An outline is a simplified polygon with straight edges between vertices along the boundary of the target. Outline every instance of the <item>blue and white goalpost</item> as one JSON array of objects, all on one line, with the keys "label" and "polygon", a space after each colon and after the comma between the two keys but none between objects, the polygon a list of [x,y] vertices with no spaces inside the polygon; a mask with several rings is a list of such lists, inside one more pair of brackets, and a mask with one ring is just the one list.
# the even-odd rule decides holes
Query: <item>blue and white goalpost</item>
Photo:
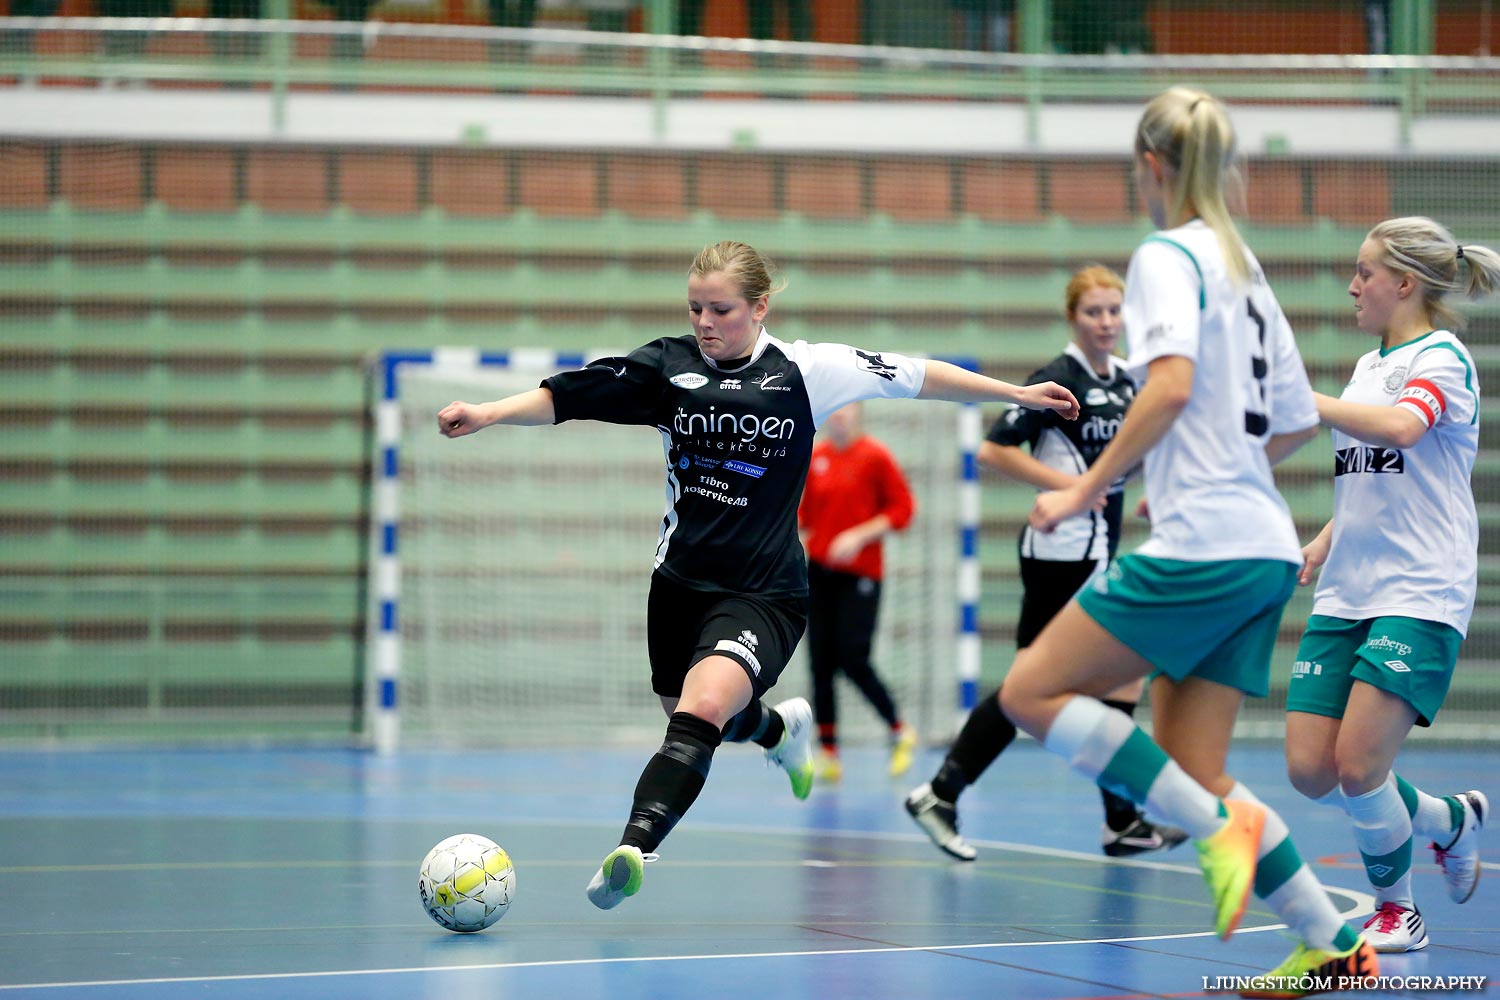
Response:
[{"label": "blue and white goalpost", "polygon": [[[368,580],[365,741],[385,753],[401,744],[592,744],[655,739],[662,727],[660,704],[649,689],[644,609],[656,532],[665,505],[660,434],[649,428],[578,422],[550,428],[505,428],[451,441],[438,434],[435,412],[454,399],[488,400],[533,388],[545,376],[618,351],[576,353],[442,348],[432,351],[386,353],[376,362]],[[924,401],[871,401],[865,411],[868,430],[890,446],[911,479],[919,514],[907,531],[887,540],[887,580],[876,647],[877,666],[908,719],[927,737],[946,738],[975,700],[980,660],[977,451],[981,439],[979,407]],[[878,718],[849,701],[840,732],[850,742],[882,734]],[[809,672],[800,652],[775,689],[778,700],[810,689]]]}]

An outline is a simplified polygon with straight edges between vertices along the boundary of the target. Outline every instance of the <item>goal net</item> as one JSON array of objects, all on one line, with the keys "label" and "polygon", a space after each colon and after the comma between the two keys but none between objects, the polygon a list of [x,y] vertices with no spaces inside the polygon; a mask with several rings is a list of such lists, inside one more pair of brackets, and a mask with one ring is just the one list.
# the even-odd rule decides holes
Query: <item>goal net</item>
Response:
[{"label": "goal net", "polygon": [[[372,506],[371,623],[366,732],[375,746],[467,744],[546,745],[640,742],[656,738],[665,723],[659,701],[650,690],[645,618],[653,554],[666,500],[662,439],[655,429],[579,421],[552,427],[506,427],[451,441],[437,433],[435,413],[453,399],[488,400],[533,388],[545,374],[582,364],[584,359],[518,352],[487,358],[469,350],[390,358],[383,364]],[[969,566],[960,584],[961,542],[972,551],[974,524],[964,533],[961,506],[974,518],[972,447],[966,463],[959,432],[965,419],[978,428],[973,409],[924,401],[871,401],[865,407],[866,428],[891,448],[910,479],[919,510],[908,530],[886,540],[887,573],[875,650],[876,666],[906,718],[925,736],[951,735],[962,697],[959,659],[973,660],[962,672],[977,671],[977,635],[961,636],[961,621],[973,626],[973,602],[979,573]],[[883,723],[847,682],[839,681],[841,739],[856,743],[883,735]],[[806,654],[800,650],[767,700],[810,692]]]}]

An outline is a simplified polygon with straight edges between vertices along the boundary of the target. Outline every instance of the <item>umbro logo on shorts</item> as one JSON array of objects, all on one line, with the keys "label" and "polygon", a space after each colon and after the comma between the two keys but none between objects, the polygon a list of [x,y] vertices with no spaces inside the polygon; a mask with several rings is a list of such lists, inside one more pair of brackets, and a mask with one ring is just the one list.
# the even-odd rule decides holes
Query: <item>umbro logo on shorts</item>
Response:
[{"label": "umbro logo on shorts", "polygon": [[1412,671],[1410,667],[1402,661],[1398,660],[1389,660],[1384,662],[1385,666],[1396,672],[1404,673]]}]

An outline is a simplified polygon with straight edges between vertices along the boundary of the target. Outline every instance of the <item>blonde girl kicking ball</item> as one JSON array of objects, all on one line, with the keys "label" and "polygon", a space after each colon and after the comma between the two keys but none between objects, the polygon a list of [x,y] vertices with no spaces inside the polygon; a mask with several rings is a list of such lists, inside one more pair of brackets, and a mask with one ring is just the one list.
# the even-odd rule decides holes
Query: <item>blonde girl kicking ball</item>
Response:
[{"label": "blonde girl kicking ball", "polygon": [[658,339],[630,353],[547,378],[537,389],[485,404],[454,401],[438,413],[439,430],[455,438],[498,424],[538,425],[581,419],[655,427],[664,445],[667,506],[658,526],[646,619],[652,686],[669,718],[663,743],[641,773],[623,832],[586,888],[591,903],[609,910],[641,888],[644,867],[702,790],[720,742],[755,742],[788,774],[795,797],[805,800],[813,784],[812,711],[804,698],[763,705],[804,631],[808,605],[808,570],[797,532],[797,510],[819,426],[835,411],[852,402],[876,397],[1011,402],[1076,418],[1079,404],[1069,391],[1053,383],[1017,387],[941,362],[835,344],[779,341],[764,326],[776,285],[766,258],[745,243],[723,242],[702,249],[688,271],[686,297],[691,334]]}]

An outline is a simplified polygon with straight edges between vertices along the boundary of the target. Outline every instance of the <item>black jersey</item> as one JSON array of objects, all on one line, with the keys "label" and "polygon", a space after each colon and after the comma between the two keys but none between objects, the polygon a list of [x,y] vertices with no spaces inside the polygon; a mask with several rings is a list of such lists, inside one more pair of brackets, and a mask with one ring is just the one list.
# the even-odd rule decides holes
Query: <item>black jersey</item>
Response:
[{"label": "black jersey", "polygon": [[797,534],[796,514],[810,461],[816,430],[831,412],[853,401],[880,397],[913,397],[921,390],[925,362],[836,344],[783,343],[761,330],[750,359],[729,370],[702,356],[693,335],[659,339],[624,356],[597,360],[578,370],[554,375],[541,383],[552,391],[556,422],[577,419],[655,426],[662,435],[666,461],[667,507],[660,526],[654,569],[679,583],[704,590],[763,595],[806,595],[806,562]]},{"label": "black jersey", "polygon": [[[1014,408],[999,417],[986,439],[1004,447],[1029,444],[1033,457],[1052,468],[1079,475],[1092,465],[1115,435],[1136,390],[1136,384],[1119,359],[1110,358],[1110,377],[1099,377],[1076,344],[1069,344],[1065,352],[1031,375],[1026,384],[1054,381],[1070,389],[1081,404],[1077,421],[1064,420],[1054,412]],[[1051,535],[1023,527],[1019,548],[1023,557],[1051,560],[1080,560],[1113,558],[1119,542],[1123,511],[1123,480],[1112,486],[1104,510],[1085,512],[1060,523]]]}]

